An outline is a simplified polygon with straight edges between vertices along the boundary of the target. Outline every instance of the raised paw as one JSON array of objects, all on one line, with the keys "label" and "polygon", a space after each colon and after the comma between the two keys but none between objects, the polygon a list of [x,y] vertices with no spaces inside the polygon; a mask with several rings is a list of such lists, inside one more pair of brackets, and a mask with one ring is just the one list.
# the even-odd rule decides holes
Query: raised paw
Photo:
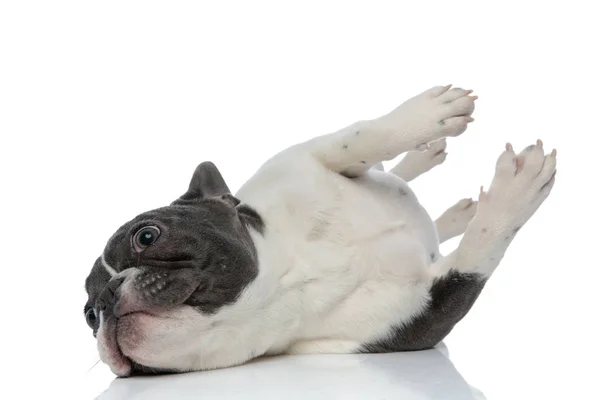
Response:
[{"label": "raised paw", "polygon": [[408,139],[413,144],[415,149],[426,148],[429,143],[448,136],[457,136],[461,134],[467,129],[467,125],[474,120],[471,116],[474,111],[474,106],[477,96],[471,96],[473,91],[459,88],[453,88],[449,85],[442,87],[434,87],[408,100],[383,118],[382,121],[392,129],[400,130],[404,139]]},{"label": "raised paw", "polygon": [[444,136],[456,136],[463,132],[466,128],[467,123],[474,121],[474,119],[470,117],[474,111],[476,96],[469,96],[473,91],[460,88],[450,88],[450,84],[446,90],[436,96],[431,97],[437,102],[439,115],[438,125],[443,126],[448,125],[449,130]]},{"label": "raised paw", "polygon": [[480,209],[487,214],[492,214],[503,222],[518,230],[535,212],[548,196],[554,185],[556,170],[556,149],[545,155],[542,141],[538,140],[536,144],[528,146],[519,154],[515,154],[512,145],[508,143],[505,150],[498,159],[494,178],[488,192],[484,192],[482,187],[480,195]]},{"label": "raised paw", "polygon": [[445,211],[435,222],[439,237],[440,243],[464,233],[468,225],[476,214],[478,206],[478,202],[469,198],[460,200],[454,205]]},{"label": "raised paw", "polygon": [[408,152],[398,164],[389,171],[407,181],[410,181],[422,174],[441,164],[445,161],[447,155],[446,148],[447,144],[446,139],[441,139],[439,140],[427,145],[423,151],[416,150]]},{"label": "raised paw", "polygon": [[418,151],[411,152],[406,155],[406,157],[410,157],[413,159],[417,160],[417,159],[425,161],[429,164],[433,164],[433,166],[441,164],[445,159],[447,154],[446,152],[447,142],[445,138],[439,140],[432,143],[427,144],[418,148]]}]

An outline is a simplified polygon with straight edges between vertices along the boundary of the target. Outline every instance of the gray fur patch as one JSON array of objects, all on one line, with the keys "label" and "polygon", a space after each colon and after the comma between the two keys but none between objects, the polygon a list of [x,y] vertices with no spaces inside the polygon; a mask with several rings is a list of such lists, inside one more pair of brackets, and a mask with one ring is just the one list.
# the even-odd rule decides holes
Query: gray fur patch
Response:
[{"label": "gray fur patch", "polygon": [[367,353],[379,353],[430,349],[443,340],[453,328],[469,311],[481,292],[486,282],[483,276],[475,273],[462,273],[452,269],[448,274],[434,281],[430,289],[430,301],[422,313],[403,325],[392,327],[386,336],[380,339],[362,346],[361,351]]},{"label": "gray fur patch", "polygon": [[331,226],[330,222],[324,219],[316,221],[312,228],[310,230],[306,237],[308,241],[316,241],[321,239],[325,237],[329,231]]},{"label": "gray fur patch", "polygon": [[[256,250],[250,235],[250,229],[262,233],[264,229],[264,223],[260,215],[248,205],[241,204],[230,192],[217,168],[211,163],[201,163],[195,171],[187,192],[168,206],[143,213],[121,226],[109,240],[104,251],[105,259],[118,273],[137,266],[139,274],[134,277],[133,287],[142,303],[139,307],[150,310],[155,308],[166,309],[174,308],[184,304],[192,306],[202,313],[213,314],[225,305],[235,302],[242,291],[258,275],[258,264]],[[122,279],[112,279],[98,258],[85,282],[88,300],[84,308],[84,313],[91,308],[101,308],[118,317],[119,289]],[[136,233],[147,226],[157,227],[161,233],[154,242],[140,251],[133,244]]]}]

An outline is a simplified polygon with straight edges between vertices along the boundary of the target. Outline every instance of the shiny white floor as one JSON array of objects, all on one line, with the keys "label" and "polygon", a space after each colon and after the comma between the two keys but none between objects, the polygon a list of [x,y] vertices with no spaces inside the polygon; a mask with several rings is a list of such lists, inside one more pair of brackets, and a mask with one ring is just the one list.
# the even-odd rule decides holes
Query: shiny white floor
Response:
[{"label": "shiny white floor", "polygon": [[383,399],[486,399],[482,393],[469,385],[446,356],[444,348],[420,352],[374,355],[320,355],[268,358],[235,368],[214,371],[157,377],[142,377],[113,380],[97,398],[103,400],[126,400],[143,399],[147,400],[207,398],[232,399]]},{"label": "shiny white floor", "polygon": [[[18,386],[36,394],[25,398],[44,398],[42,392],[53,398],[114,400],[249,399],[277,399],[283,400],[304,399],[427,400],[482,399],[491,400],[600,399],[600,391],[596,388],[597,362],[600,355],[594,346],[569,345],[566,336],[552,334],[548,337],[540,337],[539,342],[528,340],[514,340],[516,334],[526,339],[531,332],[519,331],[515,325],[495,333],[484,325],[464,320],[466,326],[456,328],[443,344],[432,350],[406,353],[355,355],[314,355],[265,358],[235,368],[184,374],[120,379],[114,377],[106,365],[98,363],[91,369],[81,367],[81,359],[74,365],[73,374],[66,374],[55,367],[39,377],[48,378],[33,385],[29,376],[17,376]],[[15,398],[3,396],[12,392],[0,390],[0,398]]]}]

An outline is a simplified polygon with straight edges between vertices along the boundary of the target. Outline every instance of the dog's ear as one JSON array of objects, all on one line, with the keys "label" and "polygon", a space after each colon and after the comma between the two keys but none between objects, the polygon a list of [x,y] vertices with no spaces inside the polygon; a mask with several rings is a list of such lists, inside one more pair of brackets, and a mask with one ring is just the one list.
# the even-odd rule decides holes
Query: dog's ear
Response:
[{"label": "dog's ear", "polygon": [[212,198],[213,199],[220,199],[230,206],[235,207],[241,202],[232,195],[220,172],[214,163],[210,162],[202,162],[195,170],[188,188],[187,192],[181,196],[179,200],[188,201],[194,201]]}]

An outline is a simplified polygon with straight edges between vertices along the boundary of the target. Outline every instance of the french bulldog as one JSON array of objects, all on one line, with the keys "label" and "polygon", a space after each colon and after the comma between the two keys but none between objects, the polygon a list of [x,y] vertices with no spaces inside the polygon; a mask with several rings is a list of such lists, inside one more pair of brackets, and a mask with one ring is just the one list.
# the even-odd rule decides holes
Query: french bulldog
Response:
[{"label": "french bulldog", "polygon": [[[174,373],[231,367],[264,355],[322,353],[379,353],[430,349],[443,340],[471,308],[520,228],[530,219],[549,194],[555,182],[556,149],[546,155],[541,140],[516,154],[510,143],[499,156],[488,192],[481,188],[478,201],[463,198],[434,221],[420,203],[407,183],[444,161],[447,137],[460,136],[471,122],[476,98],[471,91],[449,86],[436,86],[410,99],[380,118],[359,121],[338,131],[291,146],[265,162],[234,196],[214,163],[202,162],[196,169],[186,192],[168,206],[142,213],[120,227],[109,240],[84,283],[88,296],[83,313],[97,340],[99,356],[119,378],[142,373]],[[463,234],[457,249],[446,256],[440,255],[439,243]],[[384,171],[382,164],[406,153],[405,157],[392,170]]]}]

